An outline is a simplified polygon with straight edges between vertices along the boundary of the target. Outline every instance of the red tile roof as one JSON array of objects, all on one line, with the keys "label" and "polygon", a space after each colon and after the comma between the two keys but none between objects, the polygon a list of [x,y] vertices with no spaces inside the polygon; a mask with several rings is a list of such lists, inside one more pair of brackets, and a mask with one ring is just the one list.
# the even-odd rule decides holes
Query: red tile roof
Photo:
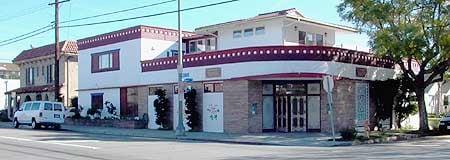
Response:
[{"label": "red tile roof", "polygon": [[48,92],[56,90],[54,85],[44,85],[42,86],[31,86],[18,88],[4,93],[6,94],[10,94],[8,93],[16,92],[17,94],[26,93],[33,93]]},{"label": "red tile roof", "polygon": [[[42,46],[40,47],[22,51],[19,55],[14,58],[13,62],[16,62],[29,59],[46,56],[54,54],[55,50],[54,44],[50,44],[48,45]],[[61,52],[70,53],[77,53],[78,51],[78,47],[76,42],[74,41],[62,41],[64,42],[60,42],[60,44]]]}]

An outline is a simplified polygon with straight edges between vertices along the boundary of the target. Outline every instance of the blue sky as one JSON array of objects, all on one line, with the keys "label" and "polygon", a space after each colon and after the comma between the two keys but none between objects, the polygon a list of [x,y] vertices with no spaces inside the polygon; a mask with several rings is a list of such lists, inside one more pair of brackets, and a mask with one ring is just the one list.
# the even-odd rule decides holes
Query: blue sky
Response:
[{"label": "blue sky", "polygon": [[[352,26],[352,24],[341,20],[336,10],[336,6],[340,3],[340,0],[243,0],[219,6],[217,6],[189,11],[183,13],[183,29],[192,31],[197,27],[251,17],[261,13],[269,12],[291,8],[295,8],[305,16],[316,20],[343,25]],[[49,25],[54,18],[54,8],[47,4],[54,0],[18,0],[10,1],[2,0],[2,10],[0,10],[0,41],[23,34],[44,26]],[[164,1],[166,0],[72,0],[61,5],[61,11],[60,15],[61,21],[69,20],[103,13],[141,6]],[[60,32],[62,40],[69,39],[78,39],[141,24],[155,26],[171,28],[177,28],[177,23],[176,14],[166,15],[122,22],[83,27],[73,28],[63,28]],[[16,56],[23,50],[30,49],[31,45],[35,47],[53,43],[54,41],[53,31],[38,36],[5,46],[0,46],[0,61],[8,61],[4,59],[12,59]],[[176,2],[166,4],[137,10],[89,20],[67,23],[64,25],[70,25],[84,23],[94,22],[152,14],[176,9]],[[368,47],[367,43],[368,37],[362,34],[348,35],[337,35],[336,44],[343,44],[345,48],[355,49],[367,51]],[[183,8],[191,7],[211,3],[218,2],[224,0],[183,0]]]}]

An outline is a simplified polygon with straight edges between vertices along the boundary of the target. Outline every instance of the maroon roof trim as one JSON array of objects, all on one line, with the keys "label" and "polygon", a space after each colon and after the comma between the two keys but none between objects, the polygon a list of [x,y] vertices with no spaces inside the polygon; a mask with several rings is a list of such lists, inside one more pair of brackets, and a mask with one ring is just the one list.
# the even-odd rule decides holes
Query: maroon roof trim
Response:
[{"label": "maroon roof trim", "polygon": [[280,78],[321,78],[325,75],[324,74],[316,73],[281,73],[277,74],[269,74],[265,75],[249,76],[242,77],[232,78],[232,80],[256,80],[263,79]]},{"label": "maroon roof trim", "polygon": [[[141,26],[136,26],[123,29],[99,35],[78,40],[78,45],[80,50],[82,50],[102,46],[122,42],[135,39],[144,38],[163,40],[172,41],[177,41],[178,37],[178,30],[156,27],[139,25]],[[195,34],[191,32],[183,32],[183,37],[189,37]]]},{"label": "maroon roof trim", "polygon": [[[51,44],[43,46],[40,47],[22,51],[19,55],[14,58],[13,62],[16,62],[24,60],[31,59],[39,57],[50,56],[48,55],[53,55],[55,51],[55,44]],[[76,42],[74,41],[62,41],[64,42],[60,42],[60,48],[62,53],[66,52],[67,53],[77,53],[78,51],[78,47]]]},{"label": "maroon roof trim", "polygon": [[[379,58],[376,57],[372,54],[339,48],[320,46],[269,46],[265,47],[252,47],[235,49],[209,52],[204,52],[196,54],[189,54],[185,55],[183,60],[185,68],[193,67],[213,65],[234,63],[258,61],[290,61],[294,60],[303,61],[330,61],[379,67],[388,68],[394,68],[394,64],[392,60]],[[169,57],[167,58],[163,58],[144,61],[141,62],[141,71],[144,72],[154,71],[170,69],[175,69],[177,65],[177,57]]]}]

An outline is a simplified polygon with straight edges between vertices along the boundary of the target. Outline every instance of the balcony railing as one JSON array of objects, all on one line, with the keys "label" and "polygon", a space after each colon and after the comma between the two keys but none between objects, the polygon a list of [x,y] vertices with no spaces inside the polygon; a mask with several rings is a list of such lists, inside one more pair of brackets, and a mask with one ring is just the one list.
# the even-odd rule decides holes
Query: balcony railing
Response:
[{"label": "balcony railing", "polygon": [[[193,67],[213,65],[234,63],[258,61],[329,61],[363,65],[387,68],[394,68],[394,62],[388,59],[376,58],[373,54],[340,48],[321,46],[268,46],[266,47],[252,47],[226,50],[198,53],[185,55],[183,59],[184,67]],[[170,57],[166,58],[162,58],[144,61],[141,62],[142,72],[156,71],[160,70],[173,69],[177,68],[177,57]]]}]

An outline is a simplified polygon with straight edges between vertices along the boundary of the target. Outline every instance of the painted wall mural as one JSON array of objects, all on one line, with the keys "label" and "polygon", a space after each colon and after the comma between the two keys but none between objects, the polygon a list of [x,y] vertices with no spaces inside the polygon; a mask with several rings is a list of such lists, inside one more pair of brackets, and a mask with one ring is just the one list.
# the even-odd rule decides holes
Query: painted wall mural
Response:
[{"label": "painted wall mural", "polygon": [[223,126],[223,93],[204,93],[203,96],[203,106],[203,113],[202,117],[203,125],[203,131],[206,132],[222,132],[224,131]]}]

